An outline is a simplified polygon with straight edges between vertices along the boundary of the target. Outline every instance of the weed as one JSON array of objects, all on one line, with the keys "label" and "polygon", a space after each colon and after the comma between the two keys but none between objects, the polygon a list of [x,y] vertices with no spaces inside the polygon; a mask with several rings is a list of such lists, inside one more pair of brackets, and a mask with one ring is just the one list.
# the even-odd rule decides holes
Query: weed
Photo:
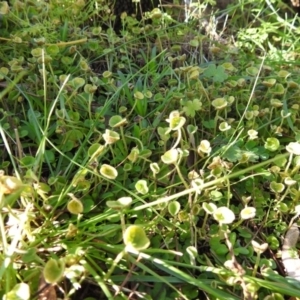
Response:
[{"label": "weed", "polygon": [[[298,283],[286,277],[280,257],[281,239],[289,224],[297,219],[299,212],[299,68],[296,62],[298,46],[297,27],[298,17],[283,17],[269,1],[239,1],[239,5],[231,4],[220,10],[207,11],[208,3],[191,3],[190,10],[176,1],[140,15],[140,20],[129,14],[114,15],[110,1],[79,1],[2,2],[0,9],[1,42],[0,87],[0,157],[0,233],[0,294],[3,299],[40,299],[46,295],[49,299],[154,299],[283,299],[283,295],[299,297]],[[204,28],[204,21],[211,25]]]}]

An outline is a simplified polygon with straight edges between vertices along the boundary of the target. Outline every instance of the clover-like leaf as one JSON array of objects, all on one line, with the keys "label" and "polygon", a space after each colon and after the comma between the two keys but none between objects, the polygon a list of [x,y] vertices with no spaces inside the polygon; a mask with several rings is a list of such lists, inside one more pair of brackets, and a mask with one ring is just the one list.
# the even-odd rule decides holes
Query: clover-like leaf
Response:
[{"label": "clover-like leaf", "polygon": [[210,143],[208,140],[202,140],[200,143],[200,144],[197,149],[197,151],[199,154],[203,153],[210,154],[212,150]]},{"label": "clover-like leaf", "polygon": [[149,14],[149,16],[152,20],[155,19],[159,19],[163,16],[163,12],[158,8],[154,8]]},{"label": "clover-like leaf", "polygon": [[135,225],[130,225],[126,230],[123,236],[123,240],[126,247],[127,248],[136,250],[140,251],[148,248],[150,244],[150,241],[146,235],[145,231],[144,230],[141,226]]},{"label": "clover-like leaf", "polygon": [[194,180],[200,177],[199,173],[197,171],[193,170],[189,172],[188,175],[188,179],[190,180]]},{"label": "clover-like leaf", "polygon": [[154,175],[158,174],[160,172],[160,168],[158,164],[156,163],[151,163],[150,166],[150,168],[153,174]]},{"label": "clover-like leaf", "polygon": [[5,67],[1,67],[0,70],[0,80],[2,80],[8,75],[9,71],[9,69]]},{"label": "clover-like leaf", "polygon": [[195,48],[199,47],[199,40],[197,39],[193,39],[189,41],[189,45]]},{"label": "clover-like leaf", "polygon": [[248,135],[250,140],[252,140],[257,139],[258,135],[258,132],[256,130],[250,129],[250,131],[249,129],[247,133]]},{"label": "clover-like leaf", "polygon": [[241,214],[240,212],[241,219],[245,220],[247,219],[254,218],[256,214],[256,209],[253,207],[244,207],[246,208],[242,209]]},{"label": "clover-like leaf", "polygon": [[123,170],[126,172],[128,172],[132,170],[132,165],[133,167],[132,163],[125,163],[123,167]]},{"label": "clover-like leaf", "polygon": [[209,195],[210,199],[214,201],[220,201],[222,199],[223,195],[220,191],[214,190],[210,192]]},{"label": "clover-like leaf", "polygon": [[94,143],[96,144],[92,144],[88,149],[88,155],[91,157],[96,157],[102,153],[105,149],[104,145],[98,144],[100,143]]},{"label": "clover-like leaf", "polygon": [[274,87],[273,86],[271,90],[270,88],[270,92],[275,95],[283,95],[285,93],[285,89],[283,85],[279,83],[276,83]]},{"label": "clover-like leaf", "polygon": [[85,79],[84,79],[80,77],[75,77],[74,79],[69,82],[69,84],[73,86],[75,89],[79,89],[81,87],[85,85]]},{"label": "clover-like leaf", "polygon": [[223,131],[227,131],[232,127],[226,122],[221,122],[219,126],[219,130],[225,132]]},{"label": "clover-like leaf", "polygon": [[106,129],[105,133],[102,135],[104,140],[105,140],[107,146],[108,145],[113,144],[119,140],[120,139],[120,135],[116,132],[108,129]]},{"label": "clover-like leaf", "polygon": [[276,81],[276,79],[272,78],[270,78],[265,80],[261,83],[265,86],[268,87],[273,87],[275,85]]},{"label": "clover-like leaf", "polygon": [[180,210],[180,203],[177,201],[173,201],[168,204],[168,210],[169,212],[172,216],[176,216]]},{"label": "clover-like leaf", "polygon": [[181,114],[177,111],[172,111],[174,112],[171,112],[168,119],[165,120],[169,123],[169,129],[174,130],[178,130],[183,127],[184,123],[185,125],[186,119],[183,117],[179,115]]},{"label": "clover-like leaf", "polygon": [[283,102],[278,99],[271,99],[270,102],[271,106],[277,108],[279,108],[283,106]]},{"label": "clover-like leaf", "polygon": [[90,68],[88,63],[85,59],[81,59],[79,63],[79,66],[82,71],[86,71],[90,70]]},{"label": "clover-like leaf", "polygon": [[211,103],[213,107],[217,110],[220,110],[225,108],[225,106],[226,108],[228,104],[225,98],[218,98],[214,100]]},{"label": "clover-like leaf", "polygon": [[188,75],[189,80],[198,79],[200,74],[199,70],[191,70]]},{"label": "clover-like leaf", "polygon": [[230,224],[235,220],[235,216],[233,212],[228,208],[224,206],[225,207],[220,207],[216,209],[213,213],[213,216],[215,220],[219,222],[220,225],[225,224]]},{"label": "clover-like leaf", "polygon": [[163,163],[168,164],[177,164],[175,163],[179,160],[178,159],[179,154],[177,149],[171,149],[164,153],[165,154],[161,156],[161,161],[162,159]]},{"label": "clover-like leaf", "polygon": [[134,94],[134,98],[137,100],[143,100],[144,98],[144,94],[142,92],[136,91]]},{"label": "clover-like leaf", "polygon": [[113,76],[111,75],[113,75],[111,71],[105,70],[107,71],[104,71],[102,75],[104,79],[105,78],[109,78]]},{"label": "clover-like leaf", "polygon": [[267,250],[268,246],[268,244],[266,243],[260,244],[253,240],[252,239],[251,243],[255,252],[259,254],[261,254]]},{"label": "clover-like leaf", "polygon": [[277,74],[278,76],[285,79],[289,76],[291,75],[291,73],[285,70],[280,70]]},{"label": "clover-like leaf", "polygon": [[286,177],[284,180],[284,182],[287,186],[291,186],[296,184],[298,182],[290,177]]},{"label": "clover-like leaf", "polygon": [[267,139],[264,145],[265,149],[266,149],[272,152],[277,151],[280,145],[280,143],[278,139],[276,138],[267,138]]},{"label": "clover-like leaf", "polygon": [[283,191],[285,188],[284,184],[275,182],[276,181],[272,181],[270,184],[270,188],[273,192],[278,193],[284,192]]},{"label": "clover-like leaf", "polygon": [[51,56],[55,56],[56,55],[60,52],[60,48],[55,44],[54,44],[47,46],[47,50],[46,48],[48,54]]},{"label": "clover-like leaf", "polygon": [[221,65],[223,66],[225,70],[232,71],[230,72],[236,71],[236,69],[231,62],[226,62]]},{"label": "clover-like leaf", "polygon": [[198,128],[199,127],[192,124],[188,124],[190,125],[187,125],[187,132],[191,135],[195,134],[197,132]]},{"label": "clover-like leaf", "polygon": [[48,260],[44,267],[43,274],[46,282],[50,284],[54,284],[59,282],[61,279],[64,273],[65,267],[64,263],[62,259],[57,260],[52,258]]},{"label": "clover-like leaf", "polygon": [[115,128],[123,126],[127,124],[127,122],[126,118],[122,118],[121,116],[117,115],[113,116],[109,119],[109,126],[113,128]]},{"label": "clover-like leaf", "polygon": [[168,141],[170,137],[169,130],[169,128],[163,127],[159,127],[158,126],[157,131],[161,140],[164,141]]},{"label": "clover-like leaf", "polygon": [[115,179],[118,175],[118,174],[117,170],[113,167],[109,165],[105,164],[103,164],[100,168],[100,174],[105,177],[109,179]]},{"label": "clover-like leaf", "polygon": [[81,214],[83,211],[83,206],[82,202],[71,193],[67,194],[71,197],[71,200],[68,202],[67,207],[68,211],[72,214]]},{"label": "clover-like leaf", "polygon": [[185,111],[186,116],[195,117],[196,112],[201,110],[202,106],[202,102],[198,99],[193,99],[195,100],[191,101],[190,100],[186,102],[184,107],[183,108],[184,113]]},{"label": "clover-like leaf", "polygon": [[299,89],[299,84],[297,82],[290,80],[287,82],[287,87],[290,89]]},{"label": "clover-like leaf", "polygon": [[89,94],[93,94],[97,91],[98,87],[96,85],[86,84],[85,84],[84,88],[84,92],[85,92]]},{"label": "clover-like leaf", "polygon": [[213,78],[211,79],[215,82],[224,82],[228,77],[228,76],[225,70],[224,66],[219,65],[218,67],[214,64],[210,64],[206,70],[204,71],[203,76],[206,77]]},{"label": "clover-like leaf", "polygon": [[35,48],[31,50],[31,52],[32,56],[37,58],[42,56],[43,52],[43,49],[41,48]]},{"label": "clover-like leaf", "polygon": [[204,202],[202,206],[202,207],[208,215],[209,214],[213,214],[215,210],[216,211],[217,210],[217,206],[213,203],[208,203]]},{"label": "clover-like leaf", "polygon": [[98,26],[100,27],[93,27],[92,30],[92,35],[96,36],[100,35],[102,31],[102,27]]},{"label": "clover-like leaf", "polygon": [[135,187],[138,193],[139,193],[144,195],[148,193],[149,189],[147,183],[147,181],[145,180],[139,180],[135,185]]},{"label": "clover-like leaf", "polygon": [[139,156],[140,151],[139,150],[137,147],[133,147],[135,148],[132,148],[130,153],[127,157],[127,159],[131,161],[132,163],[136,162]]},{"label": "clover-like leaf", "polygon": [[259,70],[258,68],[252,66],[247,68],[246,69],[247,74],[249,74],[251,76],[256,76],[258,74]]}]

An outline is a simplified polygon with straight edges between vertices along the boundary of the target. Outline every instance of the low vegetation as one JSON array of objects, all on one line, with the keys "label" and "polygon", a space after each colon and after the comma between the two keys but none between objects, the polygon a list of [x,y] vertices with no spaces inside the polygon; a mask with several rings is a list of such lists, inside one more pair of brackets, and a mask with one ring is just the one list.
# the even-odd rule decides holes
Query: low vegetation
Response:
[{"label": "low vegetation", "polygon": [[0,297],[4,299],[165,299],[282,299],[286,296],[300,297],[299,281],[286,277],[281,258],[281,247],[285,231],[299,218],[300,115],[299,19],[287,5],[279,1],[240,0],[225,7],[208,6],[208,2],[192,4],[189,9],[176,2],[142,13],[141,20],[126,12],[116,17],[108,1],[70,1],[66,0],[40,1],[22,1],[0,2],[0,144],[0,233]]}]

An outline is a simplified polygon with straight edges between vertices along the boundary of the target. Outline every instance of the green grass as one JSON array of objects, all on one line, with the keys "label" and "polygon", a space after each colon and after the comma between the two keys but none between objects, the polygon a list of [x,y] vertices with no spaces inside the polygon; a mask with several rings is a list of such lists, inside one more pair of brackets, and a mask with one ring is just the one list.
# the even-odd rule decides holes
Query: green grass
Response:
[{"label": "green grass", "polygon": [[[126,25],[117,33],[113,30],[114,16],[109,14],[108,7],[94,0],[87,5],[78,1],[22,2],[13,1],[9,10],[3,1],[0,7],[0,119],[0,210],[0,297],[4,299],[41,299],[42,295],[52,299],[54,294],[63,299],[245,299],[282,299],[286,296],[300,297],[299,282],[286,277],[280,257],[281,241],[289,225],[297,219],[299,212],[299,145],[299,72],[296,55],[299,51],[298,18],[287,8],[263,1],[242,1],[221,11],[214,9],[210,13],[203,5],[184,23],[184,10],[176,1],[162,13],[157,10],[150,12],[141,22],[124,14]],[[225,24],[215,25],[216,18]]]}]

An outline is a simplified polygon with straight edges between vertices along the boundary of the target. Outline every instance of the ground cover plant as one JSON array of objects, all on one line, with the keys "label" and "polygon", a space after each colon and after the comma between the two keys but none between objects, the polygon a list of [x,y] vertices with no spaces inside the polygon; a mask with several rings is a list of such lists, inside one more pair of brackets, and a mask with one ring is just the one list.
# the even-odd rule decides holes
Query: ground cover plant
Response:
[{"label": "ground cover plant", "polygon": [[299,214],[300,159],[299,110],[299,20],[288,4],[278,1],[232,1],[228,3],[196,2],[187,7],[177,0],[143,12],[138,2],[135,11],[116,15],[118,1],[55,1],[22,1],[0,2],[0,158],[0,210],[0,298],[6,299],[283,299],[287,296],[300,297],[298,281],[286,276],[281,257],[282,240],[289,226],[296,222]]}]

